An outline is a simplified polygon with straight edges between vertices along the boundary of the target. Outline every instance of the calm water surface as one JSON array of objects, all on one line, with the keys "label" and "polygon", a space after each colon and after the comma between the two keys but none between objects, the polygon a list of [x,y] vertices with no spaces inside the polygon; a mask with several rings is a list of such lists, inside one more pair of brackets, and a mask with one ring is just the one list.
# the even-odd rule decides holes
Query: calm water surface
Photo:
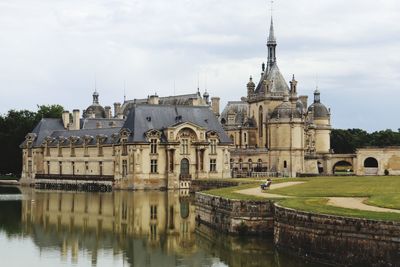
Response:
[{"label": "calm water surface", "polygon": [[272,240],[260,238],[242,238],[232,237],[213,231],[207,227],[196,225],[195,218],[195,208],[190,197],[183,191],[163,192],[154,191],[138,192],[84,193],[49,191],[43,191],[24,188],[0,187],[0,266],[141,266],[213,266],[217,267],[282,266],[313,267],[318,265],[307,263],[300,259],[279,253],[273,249]]}]

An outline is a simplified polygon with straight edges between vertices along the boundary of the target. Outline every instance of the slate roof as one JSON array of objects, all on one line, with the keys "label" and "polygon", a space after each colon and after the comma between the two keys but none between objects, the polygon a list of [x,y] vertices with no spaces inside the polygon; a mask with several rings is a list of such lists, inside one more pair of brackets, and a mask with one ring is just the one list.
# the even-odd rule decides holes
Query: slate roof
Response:
[{"label": "slate roof", "polygon": [[[51,135],[52,132],[56,130],[64,130],[62,119],[47,118],[43,118],[36,126],[33,130],[32,133],[36,134],[37,138],[35,140],[32,145],[35,146],[40,146],[44,140],[47,136]],[[25,144],[25,140],[21,145],[21,146]]]},{"label": "slate roof", "polygon": [[150,130],[162,130],[169,127],[174,126],[180,123],[190,122],[206,129],[206,131],[216,131],[219,135],[221,143],[231,143],[231,141],[223,129],[217,118],[208,106],[186,106],[164,105],[150,105],[145,104],[141,105],[137,105],[131,109],[123,127],[129,129],[133,134],[128,141],[131,142],[148,142],[145,138],[145,133]]},{"label": "slate roof", "polygon": [[84,118],[86,119],[81,119],[81,128],[84,129],[96,129],[99,123],[101,128],[108,128],[117,127],[121,128],[123,126],[124,122],[124,120],[123,119],[109,118],[111,119],[97,118]]},{"label": "slate roof", "polygon": [[264,74],[261,78],[256,88],[255,93],[259,94],[263,92],[267,92],[264,84],[264,80],[272,81],[272,86],[270,90],[270,92],[277,93],[282,93],[282,95],[285,91],[287,92],[289,91],[289,87],[279,69],[276,63],[274,63],[274,65],[267,71]]},{"label": "slate roof", "polygon": [[[196,93],[192,94],[188,94],[172,96],[163,97],[159,97],[159,104],[162,105],[180,105],[178,106],[187,105],[192,105],[193,101],[194,100],[198,99],[202,99],[200,93]],[[125,101],[121,109],[123,111],[124,115],[127,115],[128,111],[133,108],[135,104],[147,104],[148,99],[144,99],[137,99]]]},{"label": "slate roof", "polygon": [[228,123],[228,114],[234,114],[235,116],[235,120],[234,124],[241,125],[245,122],[245,120],[248,115],[248,106],[247,102],[241,101],[229,101],[227,105],[225,107],[221,114],[220,121],[224,120],[227,125]]}]

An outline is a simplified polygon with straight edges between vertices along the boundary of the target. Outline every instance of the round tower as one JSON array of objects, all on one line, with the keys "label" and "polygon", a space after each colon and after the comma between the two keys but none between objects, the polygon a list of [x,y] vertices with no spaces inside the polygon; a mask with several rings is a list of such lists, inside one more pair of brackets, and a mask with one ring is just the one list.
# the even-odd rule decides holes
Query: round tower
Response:
[{"label": "round tower", "polygon": [[304,164],[304,118],[302,110],[293,106],[291,102],[289,102],[289,95],[287,91],[284,94],[284,101],[274,109],[272,113],[268,124],[269,134],[269,154],[270,159],[269,161],[271,170],[283,173],[286,176],[295,177],[297,173],[303,172]]},{"label": "round tower", "polygon": [[315,149],[316,153],[324,154],[330,152],[330,136],[331,132],[330,115],[330,110],[326,108],[326,106],[321,103],[320,98],[320,92],[317,87],[314,93],[314,102],[308,109],[309,116],[315,126]]}]

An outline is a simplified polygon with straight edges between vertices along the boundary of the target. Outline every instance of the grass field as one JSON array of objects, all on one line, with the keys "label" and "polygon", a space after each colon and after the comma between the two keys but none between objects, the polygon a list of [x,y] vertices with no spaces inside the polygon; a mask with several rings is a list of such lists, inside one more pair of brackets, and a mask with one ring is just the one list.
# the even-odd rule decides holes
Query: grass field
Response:
[{"label": "grass field", "polygon": [[[268,193],[290,196],[293,198],[278,200],[281,205],[300,210],[329,214],[385,220],[393,220],[400,221],[400,214],[387,212],[376,212],[342,208],[327,205],[328,197],[364,197],[368,198],[365,202],[365,204],[386,208],[396,209],[400,209],[400,176],[359,177],[325,177],[305,178],[291,179],[293,178],[278,179],[274,179],[272,183],[277,183],[289,181],[304,181],[305,183],[293,186],[268,191]],[[254,182],[240,186],[207,191],[207,193],[232,199],[251,200],[262,200],[261,197],[252,196],[235,193],[237,190],[255,187],[259,186],[260,182]]]}]

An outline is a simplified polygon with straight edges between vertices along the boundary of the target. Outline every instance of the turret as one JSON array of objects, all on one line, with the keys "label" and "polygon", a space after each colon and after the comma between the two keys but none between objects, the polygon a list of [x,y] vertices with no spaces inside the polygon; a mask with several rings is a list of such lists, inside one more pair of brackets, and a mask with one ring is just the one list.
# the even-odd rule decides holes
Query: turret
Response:
[{"label": "turret", "polygon": [[254,83],[251,75],[249,81],[247,84],[247,98],[249,99],[254,95],[255,87],[255,83]]}]

